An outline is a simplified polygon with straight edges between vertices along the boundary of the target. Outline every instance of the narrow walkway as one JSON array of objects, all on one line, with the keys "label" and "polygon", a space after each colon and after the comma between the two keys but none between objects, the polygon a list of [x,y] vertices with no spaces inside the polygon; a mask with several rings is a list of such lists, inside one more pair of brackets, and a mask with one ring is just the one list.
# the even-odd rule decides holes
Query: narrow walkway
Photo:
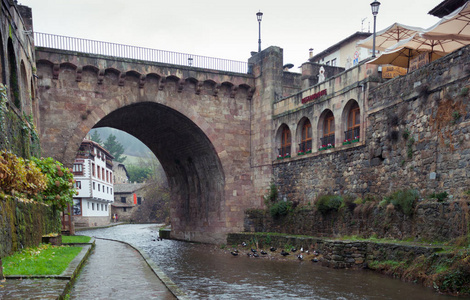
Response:
[{"label": "narrow walkway", "polygon": [[166,299],[176,299],[175,297],[153,272],[142,257],[139,252],[127,245],[122,243],[107,240],[95,239],[96,247],[88,259],[75,283],[70,295],[70,299]]}]

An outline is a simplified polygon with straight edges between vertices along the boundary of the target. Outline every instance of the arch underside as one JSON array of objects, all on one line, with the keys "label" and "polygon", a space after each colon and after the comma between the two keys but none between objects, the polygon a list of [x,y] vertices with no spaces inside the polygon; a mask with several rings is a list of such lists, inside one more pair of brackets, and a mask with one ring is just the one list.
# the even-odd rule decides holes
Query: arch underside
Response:
[{"label": "arch underside", "polygon": [[202,231],[215,231],[217,227],[223,226],[221,212],[224,205],[224,196],[225,176],[218,156],[211,142],[198,126],[182,114],[170,108],[160,104],[148,102],[140,102],[115,110],[100,120],[94,127],[112,127],[126,132],[136,137],[152,150],[164,168],[171,190],[172,197],[171,205],[172,234],[177,238],[191,240],[187,232]]}]

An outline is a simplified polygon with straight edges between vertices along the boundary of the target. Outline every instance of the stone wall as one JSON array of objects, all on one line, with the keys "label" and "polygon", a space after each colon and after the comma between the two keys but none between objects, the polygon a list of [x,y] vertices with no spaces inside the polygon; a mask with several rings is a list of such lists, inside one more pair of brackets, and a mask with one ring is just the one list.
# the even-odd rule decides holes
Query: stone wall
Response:
[{"label": "stone wall", "polygon": [[52,209],[53,208],[40,203],[30,202],[24,202],[17,200],[5,199],[1,199],[0,204],[0,257],[7,256],[16,251],[24,247],[30,247],[39,245],[43,235],[50,233],[60,233],[61,228],[59,212]]},{"label": "stone wall", "polygon": [[334,268],[365,268],[370,263],[374,261],[384,261],[389,260],[400,261],[413,260],[421,255],[428,256],[443,249],[439,247],[434,247],[416,246],[388,243],[378,243],[362,241],[344,241],[283,235],[267,235],[240,233],[228,234],[227,241],[227,245],[237,248],[243,242],[250,243],[257,242],[259,247],[267,249],[272,246],[282,249],[287,246],[294,247],[298,249],[302,247],[311,252],[314,250],[319,253],[319,260],[323,266]]},{"label": "stone wall", "polygon": [[[364,104],[365,110],[364,122],[365,138],[358,143],[347,145],[338,145],[332,149],[274,162],[273,171],[274,181],[280,188],[281,197],[304,204],[313,203],[317,196],[323,194],[353,194],[360,197],[373,196],[380,198],[399,189],[414,189],[419,191],[422,199],[432,193],[447,192],[450,199],[461,196],[470,189],[470,178],[468,171],[470,156],[470,103],[469,98],[470,78],[470,48],[466,47],[405,76],[393,79],[374,88],[369,87],[369,92]],[[288,120],[290,115],[308,114],[310,107],[305,107],[282,116]]]},{"label": "stone wall", "polygon": [[288,234],[305,235],[320,237],[349,236],[356,235],[364,237],[371,237],[395,239],[410,239],[422,241],[451,241],[467,234],[470,226],[469,205],[469,200],[442,202],[430,200],[419,202],[415,208],[412,216],[407,216],[397,209],[392,210],[379,206],[377,202],[368,202],[355,206],[342,208],[338,211],[332,211],[324,215],[311,206],[299,208],[287,216],[273,219],[265,210],[248,210],[245,215],[245,232],[275,232]]}]

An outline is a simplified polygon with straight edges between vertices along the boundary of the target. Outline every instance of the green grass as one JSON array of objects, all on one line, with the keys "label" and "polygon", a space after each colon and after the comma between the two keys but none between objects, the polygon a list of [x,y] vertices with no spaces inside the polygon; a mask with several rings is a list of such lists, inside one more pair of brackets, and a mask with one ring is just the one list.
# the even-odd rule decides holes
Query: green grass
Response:
[{"label": "green grass", "polygon": [[40,244],[39,247],[26,248],[8,257],[3,258],[4,275],[59,275],[63,273],[71,262],[82,249],[81,247],[59,246],[53,246],[49,244]]},{"label": "green grass", "polygon": [[91,237],[87,236],[62,236],[62,243],[87,243],[90,241]]}]

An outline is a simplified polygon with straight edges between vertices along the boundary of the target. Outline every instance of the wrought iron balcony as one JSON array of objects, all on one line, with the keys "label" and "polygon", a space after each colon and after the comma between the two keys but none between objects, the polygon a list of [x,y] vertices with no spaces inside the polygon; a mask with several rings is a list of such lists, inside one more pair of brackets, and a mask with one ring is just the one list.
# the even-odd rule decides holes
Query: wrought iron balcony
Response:
[{"label": "wrought iron balcony", "polygon": [[333,133],[334,134],[327,135],[321,138],[320,137],[322,148],[326,148],[332,146],[334,147],[335,143],[335,134]]},{"label": "wrought iron balcony", "polygon": [[360,127],[356,127],[349,130],[345,131],[345,142],[350,142],[355,141],[357,140],[358,142],[360,135]]}]

